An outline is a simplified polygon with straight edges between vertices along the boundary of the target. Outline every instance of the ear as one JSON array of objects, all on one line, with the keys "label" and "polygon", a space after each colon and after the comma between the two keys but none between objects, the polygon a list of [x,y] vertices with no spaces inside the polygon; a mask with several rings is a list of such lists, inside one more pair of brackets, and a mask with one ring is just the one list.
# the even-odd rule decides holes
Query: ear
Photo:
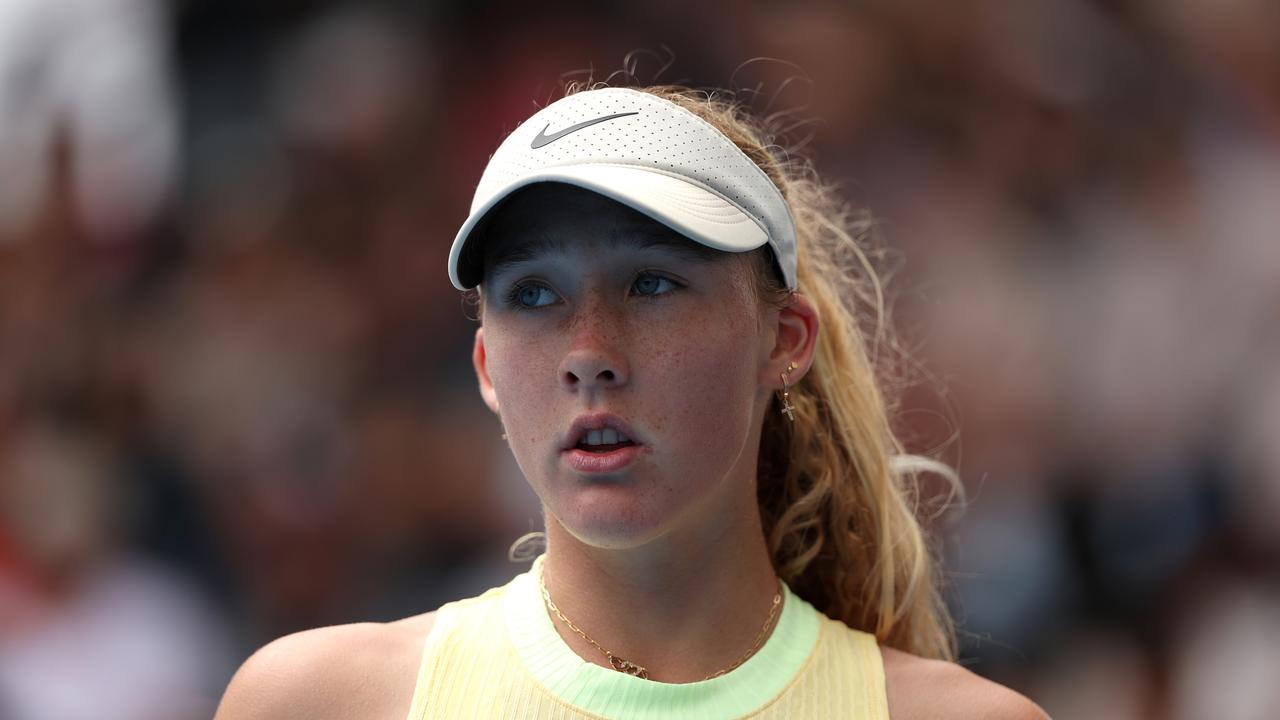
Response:
[{"label": "ear", "polygon": [[499,409],[497,397],[487,369],[487,358],[483,338],[483,326],[476,330],[472,359],[479,383],[480,392],[485,403],[493,412],[498,413]]},{"label": "ear", "polygon": [[782,389],[781,375],[791,363],[795,363],[796,369],[786,376],[788,385],[794,386],[810,369],[816,349],[820,325],[820,317],[816,308],[808,298],[798,292],[793,292],[784,308],[778,310],[775,341],[763,370],[766,374],[765,387],[772,389]]}]

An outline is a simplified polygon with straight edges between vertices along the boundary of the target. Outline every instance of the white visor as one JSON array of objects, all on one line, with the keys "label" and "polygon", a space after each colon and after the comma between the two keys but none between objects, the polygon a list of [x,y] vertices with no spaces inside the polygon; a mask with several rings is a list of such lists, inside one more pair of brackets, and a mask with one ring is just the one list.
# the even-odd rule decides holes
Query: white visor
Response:
[{"label": "white visor", "polygon": [[643,213],[699,243],[725,252],[747,252],[768,243],[787,287],[796,289],[795,223],[781,193],[764,172],[720,131],[684,108],[649,93],[626,88],[605,88],[572,94],[535,113],[504,140],[487,165],[473,199],[470,215],[457,233],[449,255],[449,275],[454,286],[461,290],[477,286],[483,277],[479,249],[467,241],[492,210],[514,191],[537,182],[562,182],[597,192]]}]

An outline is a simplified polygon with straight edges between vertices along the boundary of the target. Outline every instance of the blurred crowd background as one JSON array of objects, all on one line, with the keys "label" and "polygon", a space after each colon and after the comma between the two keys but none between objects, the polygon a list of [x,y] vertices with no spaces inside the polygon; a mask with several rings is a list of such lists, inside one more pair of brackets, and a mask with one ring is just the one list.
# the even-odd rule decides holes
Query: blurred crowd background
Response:
[{"label": "blurred crowd background", "polygon": [[849,0],[842,2],[285,2],[117,0],[0,0],[0,718],[20,720],[207,718],[236,665],[267,640],[309,626],[411,615],[498,584],[522,569],[505,558],[511,540],[540,526],[538,507],[478,395],[469,355],[475,324],[446,277],[445,257],[488,155],[519,121],[559,95],[566,81],[630,68],[634,79],[730,89],[759,112],[794,111],[789,146],[810,154],[853,206],[870,208],[901,267],[893,279],[898,327],[946,389],[909,398],[899,423],[918,451],[937,450],[963,473],[969,500],[934,526],[968,668],[1027,693],[1056,718],[1271,719],[1280,705],[1280,181],[1280,5],[1269,0]]}]

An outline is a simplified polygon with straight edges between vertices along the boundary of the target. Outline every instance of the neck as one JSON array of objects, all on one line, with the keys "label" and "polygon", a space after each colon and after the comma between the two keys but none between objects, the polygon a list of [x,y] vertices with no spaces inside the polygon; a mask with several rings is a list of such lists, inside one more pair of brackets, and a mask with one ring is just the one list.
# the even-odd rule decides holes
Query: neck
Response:
[{"label": "neck", "polygon": [[[764,540],[757,509],[753,503],[735,513],[723,527],[697,529],[679,538],[664,536],[637,548],[605,549],[586,545],[566,531],[551,515],[547,514],[547,552],[543,568],[546,587],[557,607],[580,629],[616,656],[647,668],[651,680],[672,683],[694,682],[732,666],[756,644],[779,587]],[[602,652],[553,615],[553,623],[570,648],[588,662],[610,667]]]}]

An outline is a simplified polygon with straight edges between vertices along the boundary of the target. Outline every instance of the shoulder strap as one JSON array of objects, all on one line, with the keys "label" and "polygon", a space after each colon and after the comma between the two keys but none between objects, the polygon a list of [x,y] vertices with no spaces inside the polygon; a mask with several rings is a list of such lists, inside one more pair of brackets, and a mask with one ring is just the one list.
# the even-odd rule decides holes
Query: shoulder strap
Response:
[{"label": "shoulder strap", "polygon": [[[467,642],[478,638],[483,641],[489,634],[502,631],[500,626],[495,627],[492,616],[499,610],[503,587],[491,589],[479,596],[447,603],[437,610],[434,624],[424,640],[422,655],[417,674],[408,720],[421,720],[427,716],[433,692],[439,693],[438,684],[449,682],[444,676],[450,668],[450,663],[469,665],[465,660],[469,652],[474,653],[474,643]],[[481,646],[490,646],[494,643],[480,642]]]},{"label": "shoulder strap", "polygon": [[875,636],[867,632],[851,628],[839,621],[824,617],[825,628],[831,640],[832,661],[838,670],[838,676],[845,679],[852,694],[851,700],[854,717],[870,720],[889,720],[886,679],[881,651]]},{"label": "shoulder strap", "polygon": [[427,698],[433,661],[440,656],[439,650],[445,639],[451,632],[453,626],[456,622],[455,613],[455,603],[448,603],[438,609],[432,626],[424,639],[422,652],[407,720],[420,720],[426,716],[427,706]]}]

